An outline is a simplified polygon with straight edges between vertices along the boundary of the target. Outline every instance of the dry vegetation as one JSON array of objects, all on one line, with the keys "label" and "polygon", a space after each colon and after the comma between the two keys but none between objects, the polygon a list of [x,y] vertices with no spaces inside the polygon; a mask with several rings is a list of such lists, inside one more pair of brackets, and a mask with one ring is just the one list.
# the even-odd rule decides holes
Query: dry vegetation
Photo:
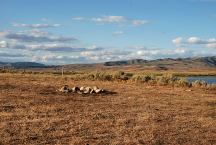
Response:
[{"label": "dry vegetation", "polygon": [[[0,144],[90,144],[99,144],[103,145],[110,144],[116,144],[120,145],[129,144],[148,144],[152,145],[173,144],[186,144],[190,145],[199,144],[208,145],[216,143],[216,89],[203,89],[199,87],[195,88],[168,86],[164,86],[146,83],[141,83],[134,81],[124,81],[78,80],[69,77],[63,78],[53,75],[12,74],[8,73],[1,73],[0,78]],[[102,95],[94,95],[67,94],[56,92],[55,90],[66,84],[70,86],[96,85],[116,93]]]}]

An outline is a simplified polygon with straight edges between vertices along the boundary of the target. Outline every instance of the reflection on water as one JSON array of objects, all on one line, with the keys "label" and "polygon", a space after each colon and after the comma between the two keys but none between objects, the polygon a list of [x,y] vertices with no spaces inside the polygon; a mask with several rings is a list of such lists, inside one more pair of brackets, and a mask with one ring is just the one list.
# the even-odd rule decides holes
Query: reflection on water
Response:
[{"label": "reflection on water", "polygon": [[187,77],[188,81],[191,82],[198,80],[204,81],[208,83],[209,84],[216,84],[216,76],[196,76],[192,77]]}]

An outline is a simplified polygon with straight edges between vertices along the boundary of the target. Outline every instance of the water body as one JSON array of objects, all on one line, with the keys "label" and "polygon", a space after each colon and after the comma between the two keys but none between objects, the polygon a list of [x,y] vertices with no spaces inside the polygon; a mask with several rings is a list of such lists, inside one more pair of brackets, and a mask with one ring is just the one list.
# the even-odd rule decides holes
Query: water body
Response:
[{"label": "water body", "polygon": [[189,82],[195,82],[193,81],[199,80],[207,82],[209,84],[216,84],[216,76],[194,76],[192,77],[187,77],[187,78]]}]

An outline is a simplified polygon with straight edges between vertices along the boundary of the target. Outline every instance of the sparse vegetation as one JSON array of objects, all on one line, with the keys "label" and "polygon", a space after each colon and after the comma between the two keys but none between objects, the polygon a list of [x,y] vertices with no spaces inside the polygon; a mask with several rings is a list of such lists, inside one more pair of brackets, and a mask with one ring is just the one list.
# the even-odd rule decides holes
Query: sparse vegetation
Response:
[{"label": "sparse vegetation", "polygon": [[[144,83],[154,85],[159,85],[166,86],[166,85],[178,87],[193,87],[198,88],[196,87],[203,88],[213,88],[216,86],[208,84],[207,83],[203,81],[198,81],[200,80],[191,83],[187,81],[186,77],[189,76],[197,76],[202,75],[200,76],[210,75],[210,76],[214,74],[206,73],[199,74],[201,73],[195,73],[181,74],[174,72],[161,73],[149,72],[148,73],[144,72],[139,72],[135,73],[120,71],[106,71],[86,72],[77,72],[71,71],[73,72],[65,71],[64,76],[74,80],[81,80],[102,81],[126,81],[131,82]],[[6,70],[1,70],[0,73],[8,73],[23,74],[44,75],[51,75],[60,76],[62,72],[48,72],[32,71],[26,70],[28,71],[18,70],[12,70],[8,71]]]},{"label": "sparse vegetation", "polygon": [[101,81],[127,81],[131,82],[144,83],[154,85],[170,86],[181,87],[194,87],[209,88],[210,85],[207,85],[207,83],[202,81],[196,81],[192,83],[188,82],[186,78],[177,76],[175,74],[169,73],[161,75],[162,74],[141,74],[137,73],[137,74],[122,72],[124,71],[110,72],[106,71],[108,72],[97,72],[81,73],[77,73],[69,74],[68,72],[67,76],[74,80],[82,80]]},{"label": "sparse vegetation", "polygon": [[197,80],[193,82],[192,81],[192,86],[195,87],[201,87],[205,88],[207,85],[208,84],[204,81]]},{"label": "sparse vegetation", "polygon": [[[98,80],[92,76],[93,80],[87,79],[79,80],[71,79],[71,75],[68,75],[63,78],[59,75],[49,74],[22,74],[0,73],[0,80],[0,144],[83,144],[214,144],[216,140],[214,136],[216,123],[214,109],[216,104],[215,99],[216,89],[205,90],[200,88],[189,88],[176,87],[174,90],[172,86],[148,85],[159,78],[162,83],[170,83],[174,82],[180,84],[185,85],[185,80],[179,79],[172,75],[156,76],[138,76],[132,75],[127,83],[119,81],[101,81],[100,78],[109,80],[115,75],[106,74],[96,74]],[[76,93],[63,93],[55,91],[66,84],[73,86],[98,86],[114,92],[115,94],[84,95]],[[119,80],[119,76],[128,76],[126,72],[116,72],[118,77],[114,79]],[[144,82],[141,83],[133,83],[136,81],[129,81],[133,78],[138,78]],[[72,74],[81,77],[83,74]],[[90,74],[84,74],[86,78]],[[188,90],[193,92],[190,94]]]}]

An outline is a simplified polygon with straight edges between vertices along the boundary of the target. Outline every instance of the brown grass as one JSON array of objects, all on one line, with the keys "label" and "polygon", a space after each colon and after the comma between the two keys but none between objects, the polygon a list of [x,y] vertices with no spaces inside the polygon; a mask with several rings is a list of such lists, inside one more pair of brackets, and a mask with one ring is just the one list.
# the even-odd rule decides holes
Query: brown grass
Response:
[{"label": "brown grass", "polygon": [[[92,81],[76,81],[69,78],[62,78],[57,76],[53,76],[20,74],[9,74],[0,74],[0,144],[95,144],[102,144],[100,145],[113,144],[123,145],[126,144],[148,144],[152,145],[171,144],[186,144],[191,145],[200,144],[207,145],[216,143],[216,111],[216,90],[207,90],[199,88],[191,88],[193,89],[164,86],[149,86],[145,84],[130,82]],[[117,94],[99,95],[62,94],[54,91],[65,84],[82,86],[80,85],[97,85],[116,93]]]}]

